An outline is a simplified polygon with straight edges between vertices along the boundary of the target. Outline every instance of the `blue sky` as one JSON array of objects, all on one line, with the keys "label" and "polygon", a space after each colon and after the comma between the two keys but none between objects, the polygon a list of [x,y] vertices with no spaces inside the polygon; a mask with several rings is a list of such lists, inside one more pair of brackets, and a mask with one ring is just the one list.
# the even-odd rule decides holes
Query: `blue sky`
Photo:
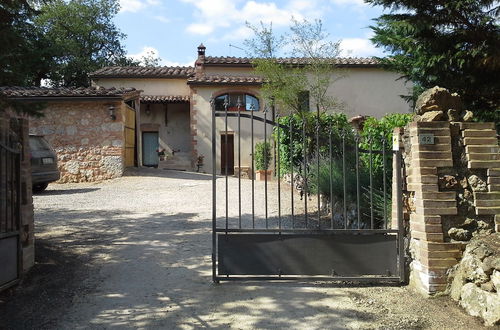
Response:
[{"label": "blue sky", "polygon": [[378,17],[382,12],[382,8],[369,6],[361,0],[231,0],[120,0],[121,9],[114,22],[127,36],[124,43],[129,56],[138,57],[147,52],[153,52],[162,59],[162,65],[193,65],[196,55],[196,47],[203,42],[207,49],[207,56],[245,56],[245,52],[231,45],[243,48],[243,40],[252,36],[252,32],[245,25],[246,20],[255,25],[261,22],[272,22],[274,29],[278,32],[287,31],[292,16],[299,20],[303,18],[310,20],[321,19],[332,40],[342,40],[343,56],[381,56],[383,51],[374,47],[370,41],[372,19]]}]

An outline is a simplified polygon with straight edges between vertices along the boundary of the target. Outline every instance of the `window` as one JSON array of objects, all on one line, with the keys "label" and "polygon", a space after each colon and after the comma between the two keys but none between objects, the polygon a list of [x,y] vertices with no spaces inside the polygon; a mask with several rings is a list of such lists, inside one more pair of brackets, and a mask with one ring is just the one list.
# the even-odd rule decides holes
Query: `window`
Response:
[{"label": "window", "polygon": [[224,94],[219,96],[215,98],[215,111],[225,111],[224,104],[227,97],[228,103],[228,111],[238,111],[238,106],[237,108],[238,101],[241,102],[241,109],[247,111],[259,111],[259,100],[255,97],[253,95],[241,93],[230,93]]}]

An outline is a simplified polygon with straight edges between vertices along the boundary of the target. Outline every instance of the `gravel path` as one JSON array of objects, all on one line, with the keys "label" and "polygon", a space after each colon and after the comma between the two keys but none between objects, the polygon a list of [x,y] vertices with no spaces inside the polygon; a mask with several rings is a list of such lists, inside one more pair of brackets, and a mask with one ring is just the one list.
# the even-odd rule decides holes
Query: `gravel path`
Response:
[{"label": "gravel path", "polygon": [[[261,282],[212,284],[211,279],[211,176],[193,173],[145,169],[135,171],[122,178],[96,184],[51,184],[47,191],[34,197],[37,234],[37,265],[17,288],[0,296],[0,328],[35,328],[58,329],[160,328],[169,329],[217,328],[356,329],[466,329],[480,328],[482,324],[467,315],[447,298],[425,299],[404,287],[378,286],[349,286],[337,283],[281,283]],[[245,197],[244,214],[249,213],[248,185],[244,185],[243,193]],[[237,193],[236,179],[231,179],[230,199],[234,201]],[[218,180],[218,190],[223,192],[224,180]],[[237,207],[231,207],[231,218],[237,213]],[[224,193],[219,195],[223,205]]]}]

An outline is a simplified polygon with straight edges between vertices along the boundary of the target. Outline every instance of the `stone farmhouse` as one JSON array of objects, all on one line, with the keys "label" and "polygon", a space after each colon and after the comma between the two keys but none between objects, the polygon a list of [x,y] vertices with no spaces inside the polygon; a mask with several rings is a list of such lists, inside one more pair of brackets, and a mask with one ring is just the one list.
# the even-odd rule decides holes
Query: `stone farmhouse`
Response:
[{"label": "stone farmhouse", "polygon": [[139,98],[140,92],[132,88],[117,89],[113,88],[54,88],[32,87],[0,87],[0,94],[9,99],[23,102],[40,104],[44,106],[43,112],[44,116],[40,118],[29,118],[29,134],[43,135],[57,152],[58,158],[58,163],[61,174],[60,182],[76,182],[97,181],[119,177],[123,174],[124,168],[128,166],[137,166],[135,135],[135,116],[136,110],[139,106]]},{"label": "stone farmhouse", "polygon": [[[194,170],[200,156],[205,158],[201,171],[211,172],[211,110],[210,99],[214,97],[217,111],[223,110],[222,104],[225,97],[229,97],[229,111],[235,111],[237,99],[241,99],[243,111],[254,111],[255,116],[262,116],[266,106],[259,93],[262,80],[253,71],[251,58],[228,57],[214,57],[205,55],[206,49],[203,44],[198,47],[198,56],[193,67],[105,67],[91,74],[93,86],[108,88],[134,88],[142,91],[140,102],[136,115],[137,138],[137,161],[139,166],[151,166],[163,168]],[[371,58],[339,58],[336,65],[344,76],[333,84],[327,92],[345,104],[344,110],[348,116],[363,115],[380,117],[388,113],[406,113],[410,111],[410,107],[399,95],[408,95],[410,86],[405,84],[398,74],[384,70],[376,60]],[[228,142],[226,147],[225,131],[222,117],[217,119],[217,173],[223,172],[221,158],[224,154],[219,151],[229,149],[228,173],[234,173],[234,155],[238,153],[236,142],[236,118],[228,119]],[[251,161],[251,150],[250,141],[243,140],[241,144],[242,165],[249,166]],[[283,63],[293,65],[305,65],[304,60],[295,58],[282,58]],[[242,132],[249,132],[249,122],[245,120],[242,124]],[[257,135],[263,136],[262,127]]]}]

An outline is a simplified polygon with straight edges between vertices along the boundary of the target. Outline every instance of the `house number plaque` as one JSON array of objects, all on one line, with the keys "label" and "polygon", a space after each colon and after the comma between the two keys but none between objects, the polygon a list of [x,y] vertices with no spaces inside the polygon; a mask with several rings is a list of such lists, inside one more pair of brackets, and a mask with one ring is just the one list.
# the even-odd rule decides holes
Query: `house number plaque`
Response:
[{"label": "house number plaque", "polygon": [[424,145],[435,145],[434,134],[420,134],[419,137],[419,144]]}]

